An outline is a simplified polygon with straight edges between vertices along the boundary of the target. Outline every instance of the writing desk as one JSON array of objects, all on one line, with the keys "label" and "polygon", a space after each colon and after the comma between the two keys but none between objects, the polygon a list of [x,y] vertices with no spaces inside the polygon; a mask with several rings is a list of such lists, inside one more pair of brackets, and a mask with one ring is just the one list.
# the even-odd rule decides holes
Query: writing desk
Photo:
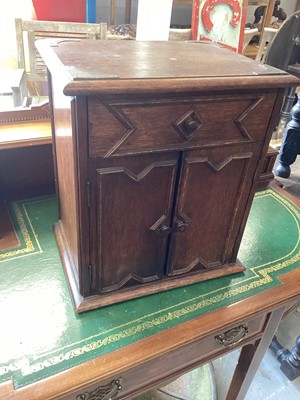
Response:
[{"label": "writing desk", "polygon": [[25,197],[54,192],[54,172],[52,150],[52,142],[50,120],[31,120],[29,121],[0,124],[0,198],[8,198]]},{"label": "writing desk", "polygon": [[52,144],[50,121],[28,121],[30,122],[9,123],[0,125],[0,150],[5,149],[9,149],[21,147],[35,146],[48,144]]},{"label": "writing desk", "polygon": [[[79,400],[112,398],[123,399],[132,397],[156,387],[161,387],[178,376],[209,361],[237,348],[242,348],[238,364],[226,399],[243,399],[253,377],[283,315],[296,305],[300,297],[300,240],[299,230],[300,216],[299,209],[281,189],[270,188],[257,193],[253,204],[238,258],[247,265],[246,271],[229,276],[203,282],[79,314],[75,312],[62,268],[52,231],[52,224],[56,219],[56,202],[54,196],[13,202],[8,205],[19,241],[18,247],[1,252],[0,289],[1,338],[0,343],[0,399],[75,399]],[[102,387],[107,390],[98,395],[97,390]]]}]

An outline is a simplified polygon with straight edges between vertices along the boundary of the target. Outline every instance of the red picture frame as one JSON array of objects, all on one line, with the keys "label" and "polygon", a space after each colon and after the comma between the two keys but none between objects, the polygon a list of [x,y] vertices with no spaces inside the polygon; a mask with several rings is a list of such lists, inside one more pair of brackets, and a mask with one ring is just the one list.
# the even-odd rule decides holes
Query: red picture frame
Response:
[{"label": "red picture frame", "polygon": [[[192,40],[206,40],[213,41],[235,52],[242,53],[248,1],[246,0],[193,0],[193,4],[191,30],[191,34]],[[217,18],[219,9],[219,18]],[[229,15],[230,19],[226,19]],[[219,28],[218,33],[216,28]],[[220,11],[224,14],[222,16]]]}]

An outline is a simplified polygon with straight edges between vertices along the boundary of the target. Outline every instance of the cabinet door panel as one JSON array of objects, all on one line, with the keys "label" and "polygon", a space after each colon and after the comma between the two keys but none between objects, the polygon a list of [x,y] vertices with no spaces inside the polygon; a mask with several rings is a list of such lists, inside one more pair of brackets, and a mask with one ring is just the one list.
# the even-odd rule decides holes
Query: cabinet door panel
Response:
[{"label": "cabinet door panel", "polygon": [[178,160],[178,153],[168,155],[150,156],[99,161],[93,173],[91,204],[91,218],[96,223],[91,234],[92,252],[91,257],[93,266],[96,266],[91,289],[92,293],[101,293],[140,284],[159,279],[163,276],[168,236],[170,232],[170,222]]},{"label": "cabinet door panel", "polygon": [[253,172],[257,164],[259,146],[251,145],[241,145],[207,150],[191,151],[184,154],[176,208],[174,215],[173,232],[170,247],[168,269],[168,275],[174,275],[204,270],[208,268],[217,267],[230,262],[235,262],[234,247],[235,240],[239,232],[244,214],[244,210],[251,188]]}]

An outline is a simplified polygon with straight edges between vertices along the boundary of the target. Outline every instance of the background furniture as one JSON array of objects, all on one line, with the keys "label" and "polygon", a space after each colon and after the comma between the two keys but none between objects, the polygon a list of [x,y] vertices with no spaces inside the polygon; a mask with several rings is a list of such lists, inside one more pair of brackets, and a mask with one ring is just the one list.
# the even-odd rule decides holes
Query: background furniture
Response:
[{"label": "background furniture", "polygon": [[265,27],[261,32],[261,36],[259,44],[259,46],[257,54],[255,58],[256,61],[264,63],[268,47],[272,42],[274,37],[278,31],[278,29],[267,27]]},{"label": "background furniture", "polygon": [[260,24],[260,27],[259,29],[262,33],[265,27],[269,27],[271,22],[272,17],[275,4],[275,0],[259,1],[261,0],[248,0],[248,6],[257,6],[257,7],[261,6],[265,6],[265,10],[263,18]]},{"label": "background furniture", "polygon": [[246,21],[247,7],[247,0],[205,1],[196,0],[193,2],[192,21],[192,40],[206,40],[215,42],[235,52],[243,53],[244,30]]},{"label": "background furniture", "polygon": [[[290,165],[294,163],[297,157],[300,153],[300,98],[298,94],[298,102],[294,106],[291,111],[291,119],[288,123],[285,128],[284,135],[282,141],[278,158],[278,163],[275,169],[275,175],[284,178],[289,178],[291,171]],[[300,76],[300,69],[299,71],[299,78]]]},{"label": "background furniture", "polygon": [[267,53],[265,59],[265,63],[286,71],[289,65],[296,64],[299,60],[299,38],[298,40],[300,25],[300,9],[294,13],[286,20],[278,31],[276,35],[268,48]]},{"label": "background furniture", "polygon": [[292,381],[300,377],[300,336],[297,337],[295,346],[290,350],[284,349],[277,339],[275,335],[270,345],[270,349],[274,352],[277,358],[280,363],[280,367],[283,373],[287,376],[290,381]]},{"label": "background furniture", "polygon": [[245,54],[245,52],[251,40],[254,36],[258,34],[258,28],[253,28],[251,29],[245,29],[244,34],[243,46],[242,53]]},{"label": "background furniture", "polygon": [[35,41],[41,39],[49,38],[76,39],[106,39],[106,23],[93,24],[87,23],[80,23],[48,21],[24,20],[17,18],[15,22],[17,49],[17,54],[18,68],[23,68],[26,72],[26,76],[29,87],[33,96],[38,96],[47,95],[46,74],[46,68],[43,61],[40,56],[35,47]]},{"label": "background furniture", "polygon": [[[300,59],[300,44],[299,40],[300,22],[300,11],[296,11],[283,24],[268,47],[265,58],[265,63],[289,72],[294,75],[300,77],[299,65]],[[279,157],[278,156],[279,163],[275,170],[275,174],[284,178],[287,178],[290,174],[290,166],[295,160],[298,153],[299,145],[297,134],[293,134],[291,129],[289,134],[285,131],[285,137],[282,141]],[[276,139],[281,139],[286,128],[286,125],[290,118],[291,109],[295,101],[296,88],[299,84],[300,80],[298,80],[298,84],[291,88],[287,89],[284,103],[281,112],[276,133]]]},{"label": "background furniture", "polygon": [[85,23],[88,19],[88,10],[90,7],[92,2],[96,3],[96,0],[65,0],[62,2],[59,0],[32,0],[37,18],[38,20],[45,21],[65,21],[70,22]]},{"label": "background furniture", "polygon": [[[131,0],[124,0],[125,2],[125,24],[130,24],[131,10]],[[110,20],[110,24],[115,26],[115,18],[116,4],[116,0],[111,0]]]},{"label": "background furniture", "polygon": [[24,69],[0,69],[0,98],[1,103],[0,110],[11,110],[15,107],[22,106],[24,99],[26,102],[26,98],[28,93],[26,82],[25,73]]},{"label": "background furniture", "polygon": [[12,199],[49,194],[55,192],[51,132],[50,121],[36,121],[3,124],[0,125],[0,199]]},{"label": "background furniture", "polygon": [[[236,257],[245,224],[260,172],[283,94],[280,88],[293,84],[297,79],[267,67],[263,71],[258,64],[219,47],[207,44],[174,42],[157,42],[147,46],[137,41],[98,41],[64,42],[52,47],[45,41],[39,41],[38,48],[51,72],[52,82],[54,134],[60,215],[56,233],[77,309],[81,311],[234,272],[243,269]],[[63,87],[59,78],[62,65],[75,76]],[[89,63],[76,56],[84,51]],[[204,59],[209,60],[199,68],[193,69]],[[110,57],[102,62],[109,48]],[[140,70],[140,56],[143,60],[143,71]],[[242,81],[244,90],[237,89]],[[61,97],[62,89],[67,96]],[[119,56],[117,64],[114,54]]]},{"label": "background furniture", "polygon": [[[245,49],[243,53],[249,57],[260,61],[261,56],[259,60],[257,54],[259,48],[261,50],[261,54],[264,54],[265,48],[265,44],[263,44],[264,40],[263,35],[265,28],[270,28],[271,21],[275,3],[275,0],[267,1],[249,0],[248,3],[249,6],[264,7],[264,11],[262,20],[260,22],[257,27],[258,31],[258,44],[251,44]],[[253,28],[257,25],[250,23],[251,28]],[[248,19],[249,17],[249,8],[248,10]],[[254,14],[253,17],[254,19]]]}]

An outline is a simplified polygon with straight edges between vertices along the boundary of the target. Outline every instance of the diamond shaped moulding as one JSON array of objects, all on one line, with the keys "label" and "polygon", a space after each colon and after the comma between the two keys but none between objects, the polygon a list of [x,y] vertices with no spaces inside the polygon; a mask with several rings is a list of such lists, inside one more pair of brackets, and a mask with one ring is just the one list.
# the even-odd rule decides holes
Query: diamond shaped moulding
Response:
[{"label": "diamond shaped moulding", "polygon": [[192,109],[191,109],[186,112],[173,123],[173,126],[184,140],[188,141],[200,130],[203,125],[203,123],[200,117],[194,108]]}]

